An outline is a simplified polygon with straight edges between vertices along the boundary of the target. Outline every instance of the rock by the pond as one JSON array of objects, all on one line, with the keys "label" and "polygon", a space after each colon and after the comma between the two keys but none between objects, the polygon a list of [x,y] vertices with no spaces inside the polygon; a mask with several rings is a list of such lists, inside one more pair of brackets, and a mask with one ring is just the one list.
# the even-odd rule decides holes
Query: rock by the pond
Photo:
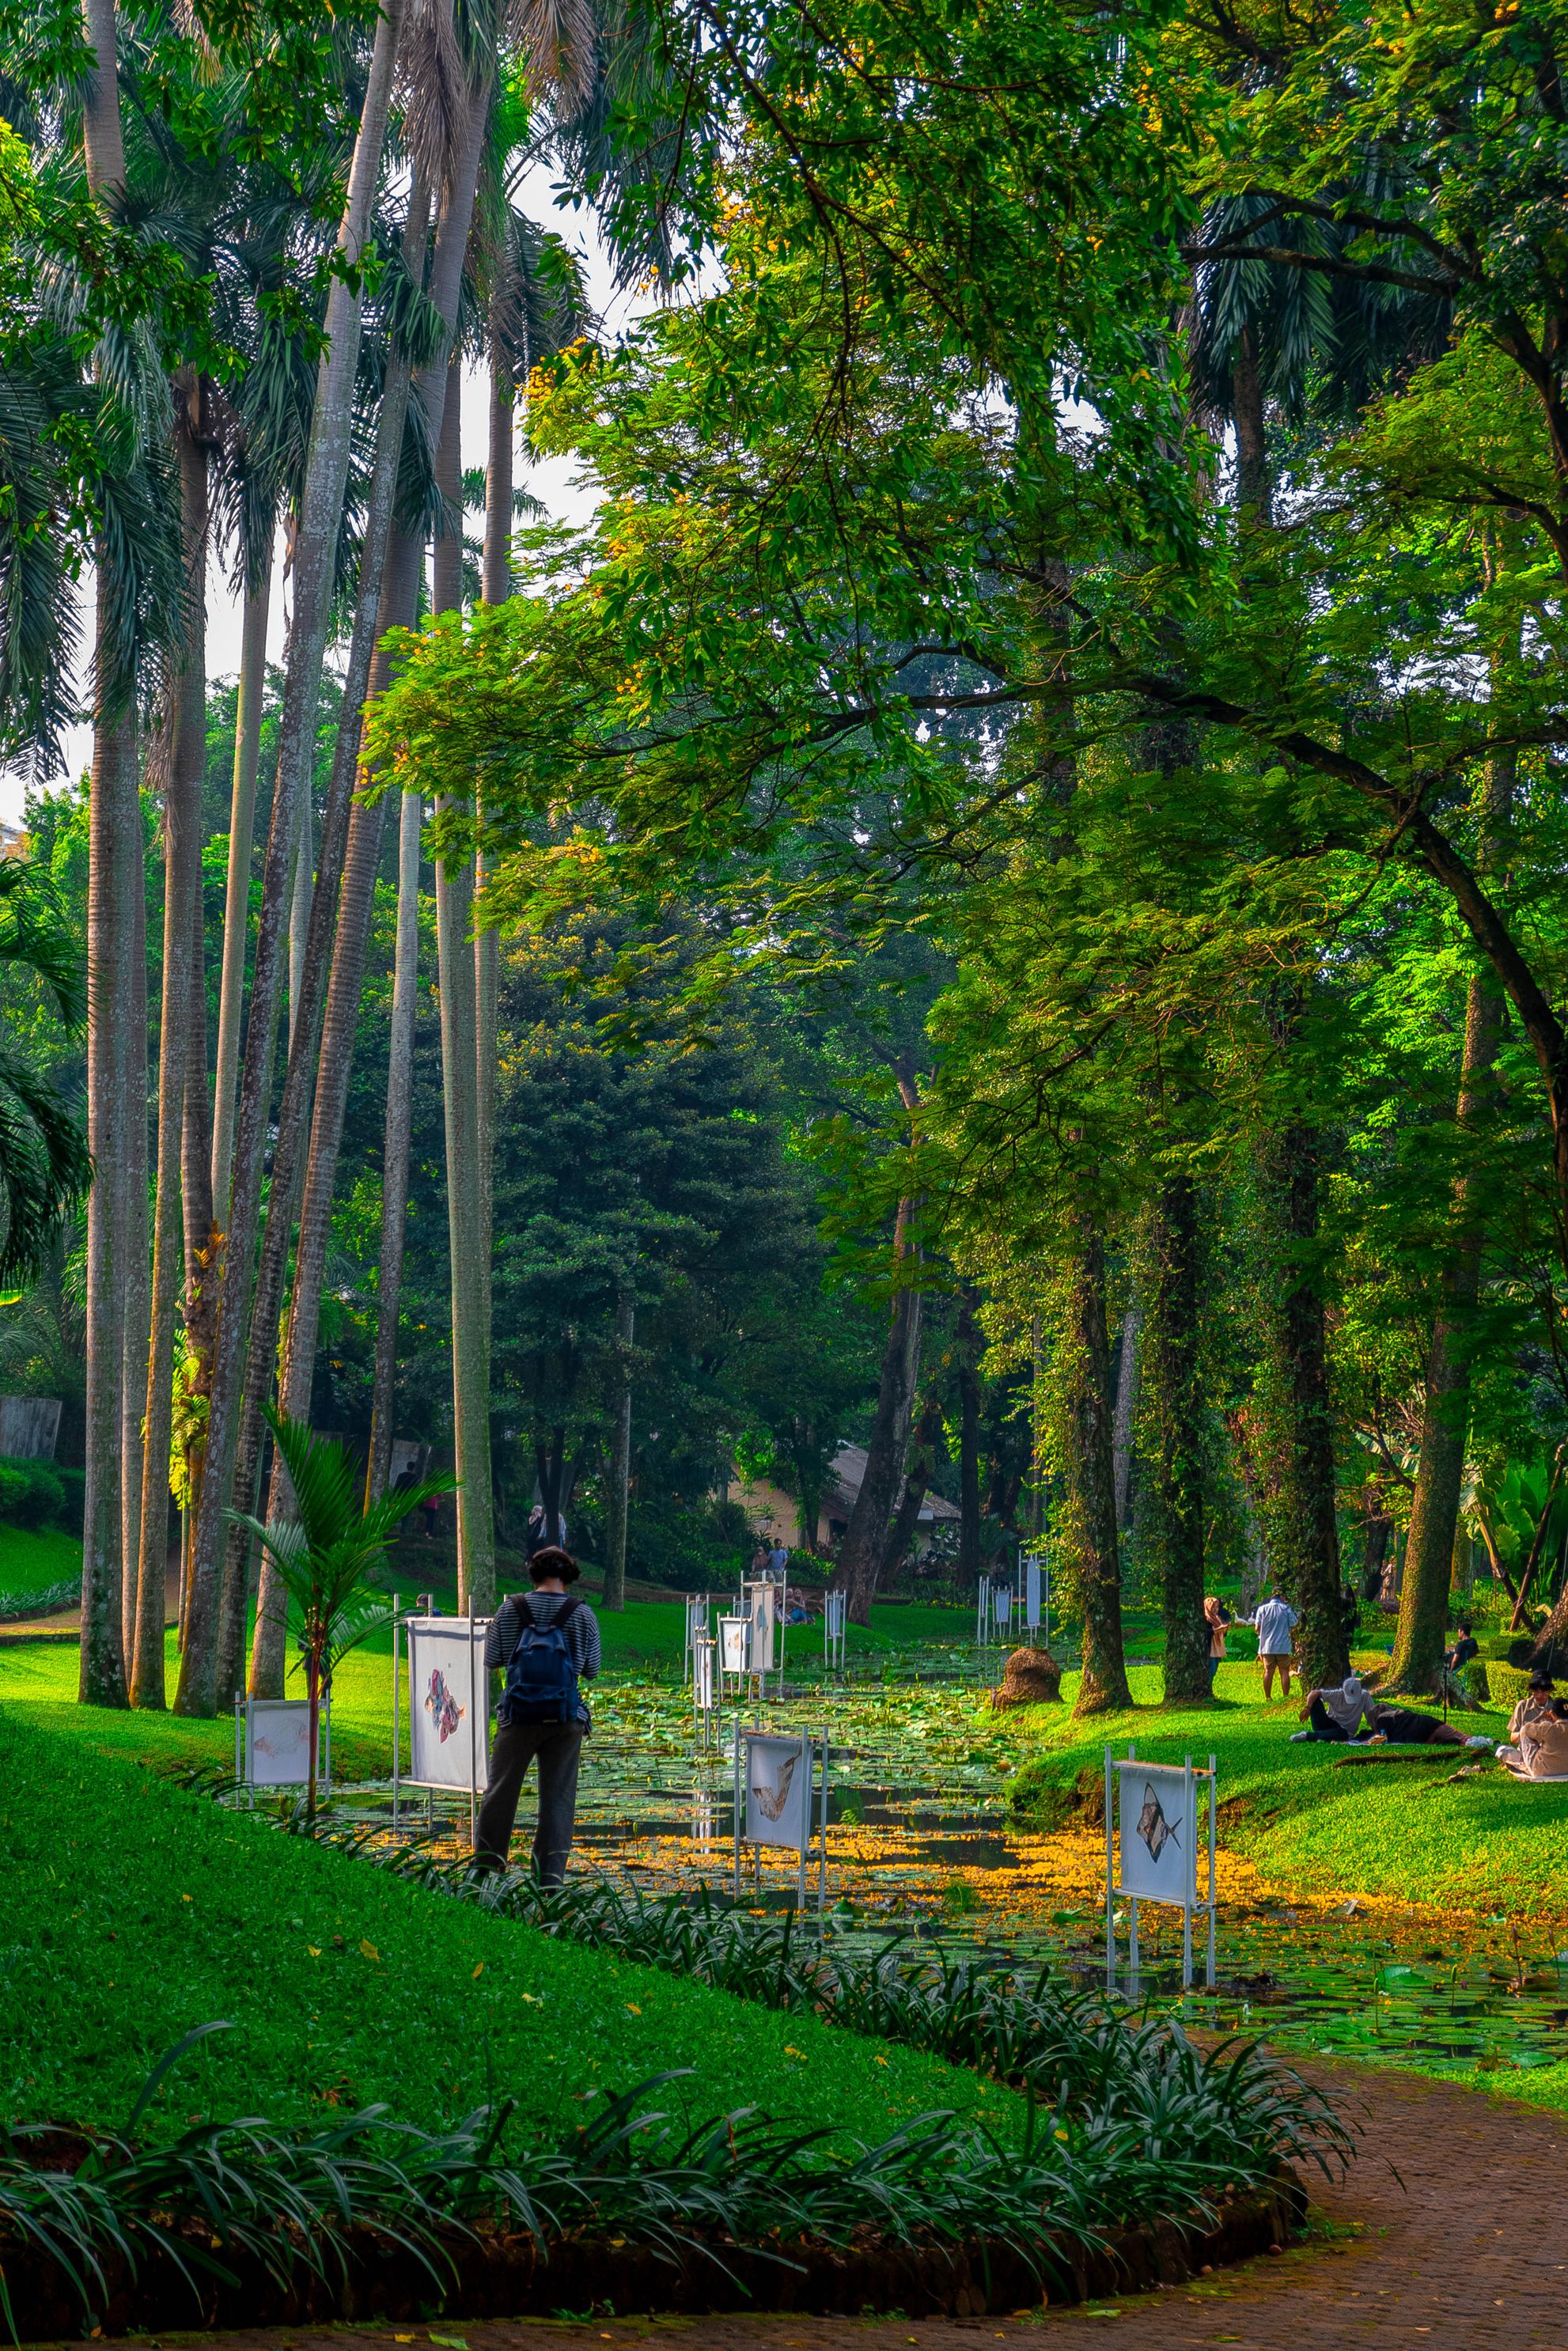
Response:
[{"label": "rock by the pond", "polygon": [[1010,1653],[1007,1660],[1002,1682],[993,1695],[993,1705],[998,1710],[1043,1703],[1061,1702],[1061,1669],[1046,1650],[1021,1646]]}]

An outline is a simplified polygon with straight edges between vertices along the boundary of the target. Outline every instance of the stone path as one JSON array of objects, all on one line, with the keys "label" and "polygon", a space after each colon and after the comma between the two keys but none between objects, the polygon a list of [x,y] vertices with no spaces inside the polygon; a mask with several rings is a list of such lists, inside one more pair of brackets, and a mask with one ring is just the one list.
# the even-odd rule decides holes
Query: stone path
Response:
[{"label": "stone path", "polygon": [[[1362,2344],[1418,2351],[1568,2351],[1568,2119],[1454,2085],[1361,2070],[1314,2074],[1363,2131],[1360,2158],[1344,2184],[1317,2189],[1312,2240],[1281,2255],[1177,2288],[1107,2303],[967,2321],[851,2320],[757,2316],[504,2323],[443,2320],[411,2332],[379,2326],[261,2330],[215,2338],[222,2351],[379,2351],[461,2345],[464,2351],[590,2351],[666,2344],[679,2351],[981,2351],[993,2341],[1017,2341],[1038,2351],[1074,2351],[1086,2336],[1108,2336],[1125,2351],[1172,2351],[1223,2344],[1243,2351],[1341,2351]],[[214,2337],[161,2336],[161,2351]]]}]

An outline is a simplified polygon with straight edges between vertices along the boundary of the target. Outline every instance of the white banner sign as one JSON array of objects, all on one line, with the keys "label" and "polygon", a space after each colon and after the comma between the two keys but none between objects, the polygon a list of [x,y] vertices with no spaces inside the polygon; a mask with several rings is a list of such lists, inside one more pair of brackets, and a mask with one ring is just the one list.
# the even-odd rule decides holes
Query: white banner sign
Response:
[{"label": "white banner sign", "polygon": [[774,1670],[776,1635],[780,1598],[779,1587],[772,1583],[749,1583],[744,1587],[745,1610],[751,1625],[750,1669],[754,1674],[764,1674]]},{"label": "white banner sign", "polygon": [[808,1741],[803,1739],[747,1738],[746,1839],[757,1844],[803,1852],[810,1843],[811,1764]]},{"label": "white banner sign", "polygon": [[1188,1907],[1197,1902],[1197,1792],[1184,1769],[1120,1761],[1114,1765],[1119,1784],[1120,1891]]},{"label": "white banner sign", "polygon": [[699,1635],[695,1641],[694,1654],[694,1702],[696,1708],[705,1712],[712,1711],[716,1706],[715,1676],[716,1643],[705,1635]]},{"label": "white banner sign", "polygon": [[1040,1562],[1031,1559],[1025,1562],[1025,1608],[1027,1627],[1031,1630],[1039,1628],[1041,1621],[1041,1573]]},{"label": "white banner sign", "polygon": [[727,1675],[740,1675],[747,1671],[750,1621],[745,1617],[721,1617],[718,1621],[721,1671]]},{"label": "white banner sign", "polygon": [[[249,1708],[249,1782],[256,1787],[281,1787],[305,1785],[308,1775],[308,1700],[252,1699]],[[325,1727],[325,1706],[322,1707],[321,1731]],[[319,1752],[318,1771],[322,1759]]]},{"label": "white banner sign", "polygon": [[471,1637],[467,1619],[411,1619],[406,1625],[410,1672],[411,1781],[426,1785],[483,1790],[486,1784],[488,1749],[487,1693],[482,1658],[486,1625],[476,1619]]}]

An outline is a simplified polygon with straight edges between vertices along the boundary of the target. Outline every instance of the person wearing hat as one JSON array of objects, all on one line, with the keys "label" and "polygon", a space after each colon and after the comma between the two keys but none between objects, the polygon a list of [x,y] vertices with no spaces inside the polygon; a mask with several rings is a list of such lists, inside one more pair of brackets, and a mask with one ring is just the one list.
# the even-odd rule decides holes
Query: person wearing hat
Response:
[{"label": "person wearing hat", "polygon": [[1310,1692],[1301,1712],[1301,1720],[1309,1727],[1291,1735],[1293,1742],[1312,1741],[1347,1743],[1357,1737],[1369,1703],[1369,1694],[1359,1677],[1352,1672],[1341,1685],[1316,1688]]},{"label": "person wearing hat", "polygon": [[597,1676],[601,1661],[601,1634],[594,1612],[567,1591],[580,1574],[576,1560],[559,1545],[540,1547],[528,1561],[532,1592],[507,1596],[491,1620],[485,1652],[486,1667],[507,1674],[490,1754],[487,1790],[476,1824],[475,1864],[486,1871],[506,1867],[524,1778],[536,1754],[538,1760],[538,1806],[532,1864],[541,1886],[562,1885],[572,1840],[580,1753],[592,1722],[578,1685]]},{"label": "person wearing hat", "polygon": [[1527,1691],[1515,1705],[1509,1723],[1507,1742],[1497,1749],[1499,1760],[1512,1766],[1522,1761],[1521,1740],[1526,1726],[1543,1722],[1553,1717],[1554,1704],[1552,1677],[1541,1670],[1531,1674]]}]

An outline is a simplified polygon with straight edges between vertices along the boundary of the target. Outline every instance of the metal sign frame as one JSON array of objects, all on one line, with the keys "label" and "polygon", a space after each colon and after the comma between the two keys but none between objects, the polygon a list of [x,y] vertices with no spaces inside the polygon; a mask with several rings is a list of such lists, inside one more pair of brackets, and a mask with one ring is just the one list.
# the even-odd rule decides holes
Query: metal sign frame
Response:
[{"label": "metal sign frame", "polygon": [[[732,1687],[738,1706],[742,1699],[747,1683],[750,1677],[751,1620],[745,1614],[737,1612],[717,1617],[716,1632],[719,1677],[719,1698],[721,1706],[725,1696]],[[726,1647],[739,1650],[739,1664],[726,1662]],[[733,1637],[727,1643],[726,1635],[736,1635],[738,1630],[738,1640]]]},{"label": "metal sign frame", "polygon": [[[462,1783],[416,1779],[413,1774],[413,1645],[410,1633],[425,1626],[456,1635],[465,1634],[471,1651],[471,1689],[475,1702],[470,1707],[469,1754],[470,1845],[476,1837],[482,1755],[487,1781],[491,1712],[489,1677],[483,1654],[491,1619],[475,1617],[471,1605],[465,1617],[441,1617],[427,1610],[417,1614],[402,1612],[397,1593],[392,1594],[392,1729],[393,1733],[392,1822],[394,1834],[401,1825],[401,1798],[402,1788],[423,1789],[429,1794],[429,1819],[433,1821],[435,1792],[461,1792]],[[411,1744],[411,1771],[404,1774],[401,1763],[401,1707],[403,1657],[406,1650],[409,1677],[408,1693]]]},{"label": "metal sign frame", "polygon": [[683,1677],[691,1682],[695,1671],[695,1644],[698,1636],[708,1634],[712,1602],[711,1595],[705,1593],[684,1595],[685,1623],[683,1655]]},{"label": "metal sign frame", "polygon": [[[750,1744],[754,1740],[776,1745],[797,1744],[807,1774],[800,1844],[769,1848],[798,1853],[797,1916],[806,1916],[808,1862],[817,1863],[817,1913],[821,1921],[825,1904],[830,1780],[830,1747],[827,1733],[784,1732],[758,1724],[743,1727],[737,1711],[732,1740],[734,1817],[733,1899],[740,1903],[742,1844],[750,1844],[754,1858],[754,1886],[760,1891],[762,1844],[746,1834],[747,1803]],[[742,1749],[747,1755],[747,1767],[743,1779]]]},{"label": "metal sign frame", "polygon": [[[787,1573],[779,1581],[769,1578],[743,1580],[738,1611],[752,1625],[748,1658],[749,1672],[760,1698],[768,1676],[777,1673],[777,1697],[781,1699],[784,1693],[785,1653],[789,1585]],[[767,1618],[766,1629],[768,1639],[759,1660],[758,1653],[759,1615],[765,1611]]]},{"label": "metal sign frame", "polygon": [[1140,1762],[1131,1743],[1125,1758],[1114,1758],[1109,1746],[1104,1750],[1106,1851],[1106,1958],[1108,1988],[1114,1990],[1117,1948],[1113,1904],[1123,1898],[1129,1904],[1129,1989],[1136,1997],[1139,1968],[1139,1903],[1163,1898],[1129,1890],[1118,1884],[1117,1853],[1122,1813],[1125,1802],[1124,1774],[1142,1771],[1183,1772],[1186,1820],[1197,1822],[1200,1790],[1207,1793],[1207,1895],[1200,1898],[1197,1885],[1198,1843],[1195,1837],[1186,1858],[1189,1871],[1185,1899],[1167,1905],[1183,1910],[1183,1991],[1190,1989],[1193,1978],[1193,1922],[1194,1915],[1207,1918],[1206,1988],[1214,1990],[1216,1975],[1218,1774],[1216,1756],[1211,1753],[1207,1767],[1195,1767],[1189,1753],[1183,1767]]},{"label": "metal sign frame", "polygon": [[[258,1699],[246,1693],[235,1694],[235,1778],[239,1791],[248,1794],[253,1807],[257,1788],[273,1789],[308,1785],[307,1775],[297,1781],[256,1781],[252,1771],[256,1712],[300,1714],[308,1722],[309,1699]],[[330,1786],[330,1685],[320,1693],[317,1781]]]},{"label": "metal sign frame", "polygon": [[828,1672],[847,1674],[847,1592],[828,1590],[825,1593],[823,1619],[825,1664]]},{"label": "metal sign frame", "polygon": [[719,1645],[715,1637],[705,1631],[694,1635],[692,1679],[694,1740],[698,1754],[716,1751],[722,1743],[723,1679],[719,1664]]}]

